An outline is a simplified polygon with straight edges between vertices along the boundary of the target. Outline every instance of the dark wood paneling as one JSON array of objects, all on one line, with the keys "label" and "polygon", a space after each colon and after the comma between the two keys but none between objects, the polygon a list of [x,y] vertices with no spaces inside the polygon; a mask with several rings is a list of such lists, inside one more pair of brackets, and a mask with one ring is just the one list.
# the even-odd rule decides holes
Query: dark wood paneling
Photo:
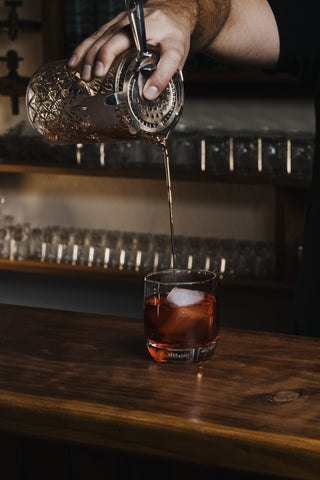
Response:
[{"label": "dark wood paneling", "polygon": [[278,187],[276,190],[276,257],[277,261],[276,270],[276,276],[279,281],[290,282],[295,282],[299,265],[299,249],[303,244],[305,215],[306,211],[308,194],[308,188],[303,189],[295,189],[284,187]]},{"label": "dark wood paneling", "polygon": [[218,348],[212,359],[206,363],[185,366],[157,364],[150,360],[145,349],[142,319],[137,319],[1,305],[0,311],[0,429],[5,432],[67,442],[143,455],[150,455],[169,460],[245,470],[268,475],[279,474],[293,478],[317,480],[320,457],[320,431],[319,414],[320,392],[319,380],[320,362],[320,339],[229,329],[222,329]]},{"label": "dark wood paneling", "polygon": [[42,22],[43,44],[43,63],[59,59],[64,58],[65,54],[65,45],[64,22],[63,0],[42,0]]}]

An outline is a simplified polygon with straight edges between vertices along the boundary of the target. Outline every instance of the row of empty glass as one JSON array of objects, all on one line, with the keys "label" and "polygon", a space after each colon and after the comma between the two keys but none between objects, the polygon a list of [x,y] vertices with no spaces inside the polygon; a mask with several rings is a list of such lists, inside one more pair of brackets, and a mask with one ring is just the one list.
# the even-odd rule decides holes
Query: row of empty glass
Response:
[{"label": "row of empty glass", "polygon": [[[0,230],[0,258],[19,261],[24,260],[33,260],[45,263],[51,263],[99,267],[107,269],[130,270],[145,272],[169,268],[173,263],[171,249],[170,236],[165,234],[154,235],[146,233],[111,231],[100,229],[85,229],[69,227],[52,226],[42,227],[32,227],[28,224],[4,224]],[[185,268],[208,269],[217,272],[220,277],[228,278],[247,277],[273,277],[275,268],[275,257],[274,246],[272,242],[258,242],[252,241],[209,238],[175,236],[176,268]]]},{"label": "row of empty glass", "polygon": [[[249,175],[257,176],[311,178],[314,147],[314,135],[306,133],[294,133],[268,132],[264,133],[208,131],[204,132],[177,129],[169,136],[169,148],[171,167],[176,170],[206,173],[213,175]],[[61,145],[48,144],[39,137],[32,138],[16,133],[0,137],[0,163],[10,163],[64,166],[79,168],[116,170],[127,169],[163,170],[163,159],[161,149],[154,144],[138,141],[95,144]]]},{"label": "row of empty glass", "polygon": [[[172,169],[177,169],[211,173],[215,175],[242,175],[289,176],[301,178],[307,178],[311,177],[313,155],[314,149],[314,138],[310,135],[298,135],[289,137],[281,134],[268,135],[248,134],[231,135],[226,133],[204,134],[197,132],[185,132],[175,131],[169,139],[169,151]],[[142,142],[133,142],[129,143],[115,143],[95,145],[87,145],[77,144],[76,149],[76,165],[85,167],[118,169],[123,168],[163,168],[163,161],[161,149],[155,145]]]}]

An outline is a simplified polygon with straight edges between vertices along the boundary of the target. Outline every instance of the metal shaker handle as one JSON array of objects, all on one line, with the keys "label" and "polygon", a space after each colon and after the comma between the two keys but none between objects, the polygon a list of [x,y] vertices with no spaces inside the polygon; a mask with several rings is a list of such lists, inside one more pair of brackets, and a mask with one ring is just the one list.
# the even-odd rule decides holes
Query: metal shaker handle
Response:
[{"label": "metal shaker handle", "polygon": [[[140,64],[144,60],[149,58],[153,55],[148,52],[147,48],[145,27],[143,5],[143,0],[126,0],[126,11],[127,11],[134,40],[138,53],[137,60]],[[140,70],[142,73],[149,74],[156,69],[156,65],[151,63],[149,64],[145,64],[140,66]]]}]

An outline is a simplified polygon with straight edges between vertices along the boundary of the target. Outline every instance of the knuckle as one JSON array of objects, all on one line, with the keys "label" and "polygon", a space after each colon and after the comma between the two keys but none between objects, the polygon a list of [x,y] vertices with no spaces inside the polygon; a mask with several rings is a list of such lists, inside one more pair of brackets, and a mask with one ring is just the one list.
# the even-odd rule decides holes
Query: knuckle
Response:
[{"label": "knuckle", "polygon": [[74,48],[73,53],[78,56],[80,56],[82,54],[83,50],[83,46],[84,45],[80,44],[78,45]]},{"label": "knuckle", "polygon": [[120,32],[121,32],[122,28],[122,27],[117,24],[113,25],[109,28],[108,34],[109,32],[110,37],[114,36]]},{"label": "knuckle", "polygon": [[114,58],[115,56],[113,52],[112,53],[112,48],[107,48],[106,44],[105,46],[104,44],[97,53],[96,55],[96,59],[104,64],[111,62]]},{"label": "knuckle", "polygon": [[155,23],[160,25],[162,24],[166,24],[167,18],[167,17],[166,13],[162,10],[154,10],[150,15],[150,17]]},{"label": "knuckle", "polygon": [[102,32],[98,30],[94,32],[90,35],[90,38],[94,40],[94,41],[98,39],[98,37],[99,39],[102,33]]},{"label": "knuckle", "polygon": [[179,65],[182,60],[183,56],[183,52],[177,47],[171,47],[167,52],[167,58],[172,64],[176,64]]},{"label": "knuckle", "polygon": [[84,58],[84,63],[87,64],[91,64],[91,66],[94,62],[95,56],[96,56],[96,52],[91,48],[86,54]]}]

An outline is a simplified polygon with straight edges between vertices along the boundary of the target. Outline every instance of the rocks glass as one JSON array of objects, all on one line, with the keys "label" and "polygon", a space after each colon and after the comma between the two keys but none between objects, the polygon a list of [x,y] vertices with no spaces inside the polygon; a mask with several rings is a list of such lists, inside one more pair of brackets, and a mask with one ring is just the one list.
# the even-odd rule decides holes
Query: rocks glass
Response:
[{"label": "rocks glass", "polygon": [[170,269],[151,273],[144,278],[144,323],[147,348],[152,358],[157,362],[186,364],[200,362],[208,359],[213,353],[217,345],[219,327],[217,313],[216,286],[216,275],[212,272],[205,270],[186,270]]}]

